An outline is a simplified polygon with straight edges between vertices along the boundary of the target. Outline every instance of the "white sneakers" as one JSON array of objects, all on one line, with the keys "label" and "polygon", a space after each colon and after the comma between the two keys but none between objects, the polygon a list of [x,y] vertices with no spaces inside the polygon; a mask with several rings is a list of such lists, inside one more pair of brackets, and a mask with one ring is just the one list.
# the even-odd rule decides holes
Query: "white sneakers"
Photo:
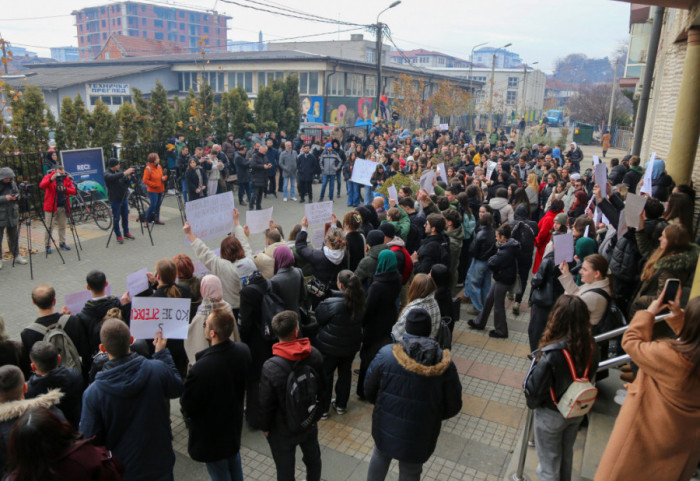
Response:
[{"label": "white sneakers", "polygon": [[289,200],[286,198],[287,197],[283,198],[283,202],[287,202]]},{"label": "white sneakers", "polygon": [[297,198],[295,197],[291,197],[291,200],[296,201],[297,201]]},{"label": "white sneakers", "polygon": [[25,258],[21,256],[17,256],[16,258],[15,256],[15,263],[19,264],[24,265],[28,264],[28,262]]}]

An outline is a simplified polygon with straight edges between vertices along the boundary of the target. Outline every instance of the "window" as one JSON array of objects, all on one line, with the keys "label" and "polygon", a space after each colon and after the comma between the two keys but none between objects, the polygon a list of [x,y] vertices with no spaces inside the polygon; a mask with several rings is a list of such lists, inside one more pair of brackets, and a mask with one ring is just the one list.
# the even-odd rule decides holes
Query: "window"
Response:
[{"label": "window", "polygon": [[439,57],[438,59],[438,63],[441,64],[445,64],[445,58],[443,57]]},{"label": "window", "polygon": [[184,23],[180,23],[179,25],[179,29],[184,31],[185,29],[185,25]]},{"label": "window", "polygon": [[284,79],[284,72],[258,72],[258,80],[259,88],[265,86],[269,85],[275,80],[280,79]]},{"label": "window", "polygon": [[209,28],[208,26],[204,26],[203,28],[203,32],[205,33],[209,33]]},{"label": "window", "polygon": [[383,92],[387,97],[394,97],[394,93],[393,90],[395,79],[389,77],[385,77],[382,82],[384,83]]},{"label": "window", "polygon": [[517,100],[517,91],[507,91],[507,94],[506,103],[510,105],[515,104]]},{"label": "window", "polygon": [[204,15],[202,19],[203,22],[207,22],[208,20],[208,16],[206,15]]},{"label": "window", "polygon": [[162,29],[163,25],[164,25],[162,20],[155,20],[153,21],[154,27],[161,27]]},{"label": "window", "polygon": [[103,104],[107,105],[111,105],[112,104],[111,101],[112,100],[111,96],[102,96],[100,97],[99,97]]},{"label": "window", "polygon": [[146,26],[147,24],[147,20],[144,18],[142,18],[142,26]]},{"label": "window", "polygon": [[116,6],[116,12],[119,13],[120,11],[120,6],[118,3]]},{"label": "window", "polygon": [[102,27],[105,28],[106,28],[106,20],[104,19],[102,19],[101,22]]},{"label": "window", "polygon": [[138,37],[139,33],[138,30],[129,29],[128,31],[128,35],[132,37]]},{"label": "window", "polygon": [[79,27],[79,31],[82,32],[83,32],[83,24],[80,24]]},{"label": "window", "polygon": [[376,62],[376,49],[368,48],[366,50],[366,60],[368,63],[372,63]]},{"label": "window", "polygon": [[298,72],[299,80],[299,93],[304,94],[314,95],[318,93],[318,72]]},{"label": "window", "polygon": [[313,95],[318,93],[318,72],[310,72],[309,75],[309,82],[308,93]]},{"label": "window", "polygon": [[102,39],[105,40],[107,39],[107,35],[106,33],[102,33]]},{"label": "window", "polygon": [[186,37],[184,35],[180,35],[179,40],[182,44],[183,43],[186,41]]},{"label": "window", "polygon": [[232,89],[240,87],[244,89],[248,93],[252,93],[253,89],[253,72],[229,72],[229,89]]},{"label": "window", "polygon": [[122,97],[120,96],[112,96],[112,105],[121,105],[122,103]]},{"label": "window", "polygon": [[96,96],[90,96],[90,105],[94,106],[95,105],[97,100],[100,97]]},{"label": "window", "polygon": [[154,34],[154,38],[158,40],[162,40],[164,39],[164,35],[163,32],[155,32]]},{"label": "window", "polygon": [[177,42],[177,33],[171,32],[169,33],[168,34],[168,41]]},{"label": "window", "polygon": [[364,96],[369,97],[375,97],[377,92],[377,78],[373,76],[366,76],[365,79]]},{"label": "window", "polygon": [[517,88],[518,86],[518,77],[509,77],[508,80],[508,88]]},{"label": "window", "polygon": [[168,20],[167,28],[168,26],[168,30],[175,30],[177,27],[175,22],[169,21]]},{"label": "window", "polygon": [[105,7],[101,7],[100,12],[103,16],[106,12],[106,11]]},{"label": "window", "polygon": [[117,25],[120,26],[121,26],[121,17],[118,17],[117,20]]},{"label": "window", "polygon": [[141,11],[144,12],[146,12],[146,6],[144,5],[141,6]]},{"label": "window", "polygon": [[346,95],[351,96],[355,96],[359,97],[363,95],[363,76],[360,74],[352,74],[348,73],[347,76]]},{"label": "window", "polygon": [[142,31],[142,34],[143,38],[147,38],[147,31]]},{"label": "window", "polygon": [[339,73],[332,74],[327,77],[326,78],[328,95],[339,96],[345,96],[345,79],[344,74],[339,72]]},{"label": "window", "polygon": [[179,18],[185,18],[185,12],[181,10],[178,13]]}]

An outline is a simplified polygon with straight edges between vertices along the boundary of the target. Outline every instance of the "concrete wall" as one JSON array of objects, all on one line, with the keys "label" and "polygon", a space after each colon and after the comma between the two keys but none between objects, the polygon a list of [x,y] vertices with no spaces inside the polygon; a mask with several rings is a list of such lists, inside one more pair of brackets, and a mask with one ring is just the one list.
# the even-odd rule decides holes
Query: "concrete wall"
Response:
[{"label": "concrete wall", "polygon": [[[322,41],[314,42],[272,42],[267,44],[267,51],[281,51],[296,50],[315,54],[324,55],[362,62],[367,62],[367,50],[376,50],[376,42],[372,40],[357,40]],[[386,65],[390,63],[390,47],[383,43],[382,49],[383,55],[381,64]],[[376,64],[376,56],[374,62]]]}]

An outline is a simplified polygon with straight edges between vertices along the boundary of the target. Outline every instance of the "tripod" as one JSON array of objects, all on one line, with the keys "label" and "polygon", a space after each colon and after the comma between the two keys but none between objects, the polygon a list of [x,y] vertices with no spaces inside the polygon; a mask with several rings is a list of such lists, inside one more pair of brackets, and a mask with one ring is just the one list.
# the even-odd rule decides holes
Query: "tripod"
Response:
[{"label": "tripod", "polygon": [[[59,191],[58,178],[64,176],[58,176],[54,181],[56,184],[56,190],[54,200],[53,209],[51,213],[50,222],[49,226],[46,225],[42,215],[42,220],[52,242],[63,262],[65,265],[65,261],[60,252],[60,245],[57,245],[55,240],[52,235],[53,220],[58,208],[57,204]],[[81,260],[78,250],[79,236],[78,238],[74,227],[75,225],[73,218],[70,212],[70,198],[65,193],[65,189],[62,179],[61,190],[64,194],[64,211],[71,225],[71,230],[76,248],[76,253],[79,261]],[[48,257],[48,250],[46,253],[46,257]],[[82,249],[81,245],[79,249]]]},{"label": "tripod", "polygon": [[[178,208],[183,226],[186,220],[185,209],[182,193],[178,184],[177,177],[177,173],[176,169],[169,169],[168,183],[169,183],[168,187],[165,192],[163,197],[173,195],[177,198]],[[171,195],[170,191],[175,191],[175,193]]]},{"label": "tripod", "polygon": [[139,223],[142,236],[144,233],[144,223],[146,223],[146,230],[147,230],[151,245],[154,246],[154,244],[151,232],[152,232],[153,226],[146,218],[146,212],[147,210],[144,205],[144,201],[142,195],[140,194],[141,190],[138,179],[142,177],[137,169],[137,176],[132,178],[131,187],[127,189],[127,200],[133,194],[134,204],[137,210]]},{"label": "tripod", "polygon": [[[20,219],[18,224],[17,241],[18,246],[17,247],[19,250],[19,238],[21,233],[21,229],[23,224],[26,226],[27,240],[27,245],[30,269],[30,279],[33,280],[33,266],[32,249],[31,226],[31,211],[28,197],[23,197],[20,202]],[[27,190],[30,185],[24,185]],[[15,263],[15,258],[13,258],[13,268]],[[28,190],[24,191],[28,194]]]}]

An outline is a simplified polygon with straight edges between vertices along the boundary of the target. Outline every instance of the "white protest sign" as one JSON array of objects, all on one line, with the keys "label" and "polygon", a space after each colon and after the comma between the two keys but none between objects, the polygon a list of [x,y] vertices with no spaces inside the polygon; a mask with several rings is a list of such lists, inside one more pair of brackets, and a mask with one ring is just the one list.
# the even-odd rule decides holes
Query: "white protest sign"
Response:
[{"label": "white protest sign", "polygon": [[449,130],[449,124],[444,123],[440,123],[439,126],[440,131],[445,131]]},{"label": "white protest sign", "polygon": [[438,174],[444,182],[447,182],[447,171],[444,163],[439,163],[437,167],[438,167]]},{"label": "white protest sign", "polygon": [[617,234],[617,238],[619,239],[627,232],[628,228],[626,220],[625,207],[619,214],[619,220]]},{"label": "white protest sign", "polygon": [[433,182],[436,178],[436,174],[433,170],[428,170],[421,175],[420,182],[420,187],[425,190],[430,194],[434,194],[434,189]]},{"label": "white protest sign", "polygon": [[601,163],[600,158],[598,156],[594,155],[592,156],[593,164],[594,166],[600,163]]},{"label": "white protest sign", "polygon": [[351,179],[351,181],[362,185],[371,186],[371,182],[370,180],[373,173],[375,172],[377,163],[369,160],[361,159],[356,159],[353,168]]},{"label": "white protest sign", "polygon": [[[88,290],[83,290],[77,292],[66,294],[64,296],[64,302],[65,306],[69,309],[72,315],[76,315],[81,311],[88,300],[92,299],[92,292]],[[111,295],[112,291],[111,286],[107,284],[105,291],[105,295],[107,296]]]},{"label": "white protest sign", "polygon": [[319,225],[324,225],[328,222],[331,222],[331,218],[333,209],[333,201],[328,201],[326,202],[319,202],[307,204],[305,206],[305,215],[310,226]]},{"label": "white protest sign", "polygon": [[574,255],[574,244],[573,233],[570,232],[565,234],[554,235],[552,238],[554,246],[555,265],[560,265],[563,261],[572,262]]},{"label": "white protest sign", "polygon": [[[234,209],[234,200],[232,191],[191,201],[185,204],[186,217],[192,228],[192,233],[198,238],[203,240],[223,236],[230,232],[232,228],[232,213]],[[189,241],[185,238],[186,245],[189,245]]]},{"label": "white protest sign", "polygon": [[269,228],[269,224],[272,217],[273,207],[269,207],[271,208],[255,211],[247,211],[246,216],[246,224],[248,227],[251,234],[263,232]]},{"label": "white protest sign", "polygon": [[652,160],[646,164],[646,168],[643,179],[643,183],[641,188],[639,192],[644,193],[651,195],[653,189],[652,184],[653,166],[655,158],[655,153],[652,153]]},{"label": "white protest sign", "polygon": [[315,249],[320,249],[324,246],[325,242],[325,229],[323,226],[322,228],[318,228],[311,231],[311,244]]},{"label": "white protest sign", "polygon": [[607,194],[607,166],[603,163],[599,163],[595,165],[595,182],[600,188],[601,192],[601,196],[605,197]]},{"label": "white protest sign", "polygon": [[158,331],[163,331],[163,338],[174,339],[186,339],[189,325],[190,299],[154,297],[134,297],[132,301],[132,306],[130,319],[130,330],[135,339],[151,339],[156,337]]},{"label": "white protest sign", "polygon": [[491,177],[493,172],[496,168],[498,164],[495,162],[491,161],[487,161],[486,180],[486,181],[491,180]]},{"label": "white protest sign", "polygon": [[[196,261],[194,264],[194,269],[193,276],[200,278],[211,273],[209,269],[200,261]],[[220,247],[212,251],[216,256],[220,257]]]},{"label": "white protest sign", "polygon": [[389,198],[390,199],[392,199],[398,203],[398,193],[396,188],[394,185],[390,185],[387,189],[388,190]]},{"label": "white protest sign", "polygon": [[642,195],[637,195],[632,193],[628,193],[625,202],[625,207],[624,209],[625,217],[624,217],[626,226],[638,227],[639,222],[639,217],[646,205],[646,197]]},{"label": "white protest sign", "polygon": [[588,210],[592,208],[592,205],[594,201],[595,197],[592,197],[589,202],[586,208],[586,210]]},{"label": "white protest sign", "polygon": [[138,271],[127,276],[126,281],[127,290],[130,294],[130,295],[134,296],[148,289],[149,285],[147,274],[147,269],[145,268]]},{"label": "white protest sign", "polygon": [[584,232],[584,236],[582,237],[587,237],[589,236],[589,232],[590,226],[591,225],[587,224]]}]

